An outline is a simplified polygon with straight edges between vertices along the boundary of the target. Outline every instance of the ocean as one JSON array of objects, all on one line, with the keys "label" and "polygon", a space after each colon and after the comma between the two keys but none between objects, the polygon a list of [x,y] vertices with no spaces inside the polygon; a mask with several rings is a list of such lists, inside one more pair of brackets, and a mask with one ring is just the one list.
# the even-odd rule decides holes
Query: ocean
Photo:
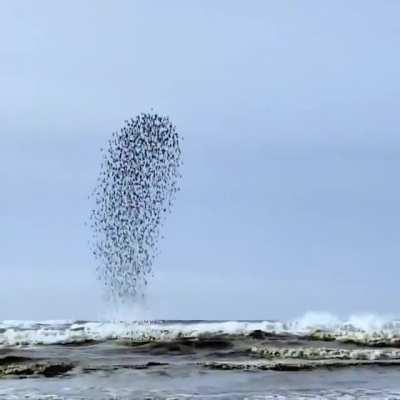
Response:
[{"label": "ocean", "polygon": [[228,399],[400,399],[400,320],[368,316],[354,317],[344,321],[333,318],[323,318],[310,314],[303,318],[291,321],[58,321],[0,321],[0,399]]}]

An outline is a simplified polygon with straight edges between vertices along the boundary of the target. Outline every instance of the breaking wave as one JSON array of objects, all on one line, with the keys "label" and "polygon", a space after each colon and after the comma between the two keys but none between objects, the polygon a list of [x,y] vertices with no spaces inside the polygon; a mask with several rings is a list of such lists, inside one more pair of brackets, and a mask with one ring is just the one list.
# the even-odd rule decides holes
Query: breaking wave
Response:
[{"label": "breaking wave", "polygon": [[77,344],[92,341],[126,340],[135,342],[166,341],[184,338],[195,338],[221,336],[247,337],[255,333],[263,335],[288,335],[313,340],[345,342],[370,346],[387,346],[400,347],[400,320],[391,318],[372,315],[364,315],[352,316],[346,320],[342,320],[328,313],[307,313],[303,317],[290,321],[151,321],[146,322],[110,321],[97,322],[81,321],[0,321],[0,347],[15,346],[70,344]]}]

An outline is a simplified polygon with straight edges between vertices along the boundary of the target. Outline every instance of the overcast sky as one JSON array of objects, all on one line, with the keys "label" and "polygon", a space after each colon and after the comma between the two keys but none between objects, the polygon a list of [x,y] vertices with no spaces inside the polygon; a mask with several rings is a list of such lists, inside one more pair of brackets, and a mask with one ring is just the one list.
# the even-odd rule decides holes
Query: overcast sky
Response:
[{"label": "overcast sky", "polygon": [[400,239],[399,187],[400,153],[400,0],[270,1],[161,0],[157,1],[1,1],[0,17],[0,319],[101,318],[106,312],[87,242],[90,235],[84,225],[91,205],[87,199],[99,172],[100,150],[112,132],[120,128],[124,120],[150,109],[171,116],[184,138],[184,181],[173,212],[167,221],[161,256],[157,259],[146,302],[148,313],[157,318],[249,319],[290,318],[309,310],[323,310],[342,315],[364,312],[400,314],[398,298]]}]

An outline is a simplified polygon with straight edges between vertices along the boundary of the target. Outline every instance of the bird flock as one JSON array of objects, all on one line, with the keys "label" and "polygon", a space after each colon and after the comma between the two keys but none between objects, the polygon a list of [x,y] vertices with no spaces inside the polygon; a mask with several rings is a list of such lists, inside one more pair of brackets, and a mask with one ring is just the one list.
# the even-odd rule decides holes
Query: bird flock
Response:
[{"label": "bird flock", "polygon": [[152,265],[158,253],[158,245],[162,227],[166,214],[170,212],[179,188],[181,159],[180,136],[168,117],[152,113],[143,113],[132,119],[125,122],[124,127],[118,132],[113,133],[103,154],[100,175],[93,193],[94,205],[90,215],[90,223],[93,233],[92,250],[97,262],[99,277],[105,285],[107,297],[115,301],[125,302],[134,299],[144,289],[152,272]]}]

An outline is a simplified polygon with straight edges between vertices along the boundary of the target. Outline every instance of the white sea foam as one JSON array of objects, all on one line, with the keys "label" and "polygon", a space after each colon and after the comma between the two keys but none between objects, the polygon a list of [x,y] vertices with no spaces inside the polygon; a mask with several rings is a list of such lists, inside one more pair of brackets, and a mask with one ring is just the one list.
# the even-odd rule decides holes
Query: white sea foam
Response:
[{"label": "white sea foam", "polygon": [[346,319],[341,319],[334,315],[326,312],[308,312],[301,317],[293,321],[292,325],[296,326],[297,329],[306,331],[311,329],[332,330],[341,330],[346,329],[363,331],[367,333],[371,333],[383,331],[389,329],[389,330],[396,326],[400,327],[399,321],[392,316],[388,315],[364,314],[352,315]]},{"label": "white sea foam", "polygon": [[315,339],[347,341],[373,345],[400,345],[400,320],[371,315],[352,316],[345,320],[326,313],[314,313],[306,313],[303,317],[288,322],[276,321],[233,321],[165,322],[161,321],[143,322],[89,322],[57,321],[6,321],[0,322],[0,346],[61,344],[82,342],[90,340],[100,341],[113,340],[132,340],[136,341],[159,340],[171,340],[181,337],[197,337],[207,335],[247,335],[252,332],[258,330],[272,334],[287,334],[305,336],[311,336]]},{"label": "white sea foam", "polygon": [[259,346],[254,346],[250,349],[253,353],[269,359],[290,359],[313,360],[367,360],[371,361],[380,360],[400,360],[400,350],[396,349],[372,349],[368,348],[348,349],[321,347],[323,348],[313,347],[281,347]]}]

